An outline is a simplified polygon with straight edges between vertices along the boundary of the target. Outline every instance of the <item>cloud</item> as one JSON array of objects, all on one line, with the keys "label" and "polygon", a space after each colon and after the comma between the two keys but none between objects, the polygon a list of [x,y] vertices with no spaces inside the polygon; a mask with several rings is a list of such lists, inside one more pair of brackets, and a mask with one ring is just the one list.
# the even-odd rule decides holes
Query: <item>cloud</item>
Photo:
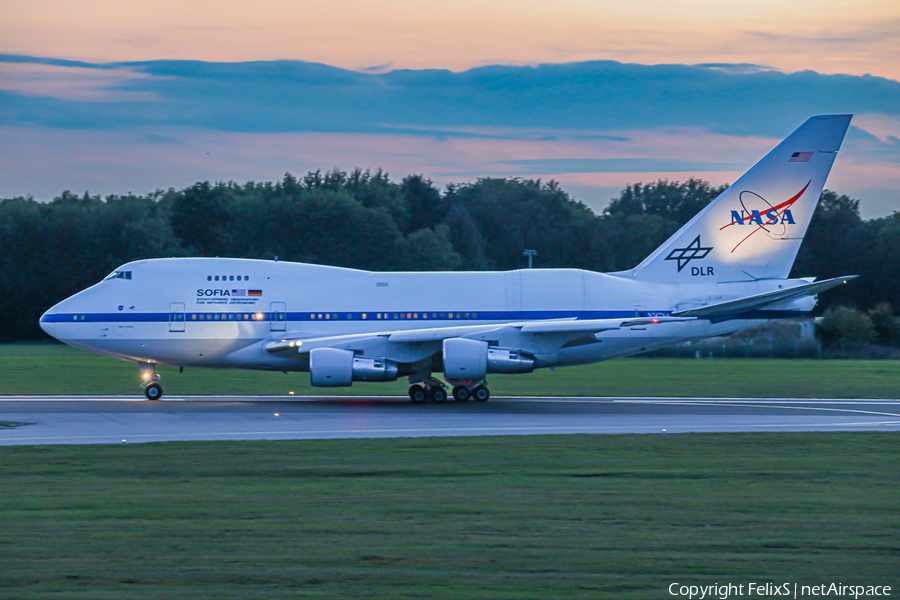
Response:
[{"label": "cloud", "polygon": [[741,74],[756,73],[764,71],[771,71],[776,70],[774,67],[749,63],[701,63],[694,66],[721,70],[727,73]]},{"label": "cloud", "polygon": [[251,132],[321,131],[344,132],[400,132],[450,136],[486,128],[527,131],[544,129],[613,133],[624,130],[693,127],[731,135],[781,136],[811,115],[840,112],[861,112],[900,116],[900,82],[873,76],[823,75],[809,71],[788,74],[751,65],[641,65],[602,61],[526,66],[487,66],[456,73],[446,70],[395,70],[384,73],[362,73],[321,64],[295,61],[265,61],[230,63],[191,61],[156,61],[100,64],[0,55],[0,62],[24,62],[82,69],[123,69],[146,76],[128,77],[104,86],[103,91],[137,94],[133,100],[92,102],[28,94],[27,90],[5,90],[0,98],[0,123],[11,125],[26,123],[69,128],[118,128],[149,125],[193,126],[222,131]]},{"label": "cloud", "polygon": [[564,159],[538,159],[501,161],[505,164],[520,166],[522,174],[540,174],[544,175],[574,173],[645,173],[674,172],[725,172],[739,170],[747,166],[743,163],[724,163],[691,161],[678,159],[636,158],[614,158],[600,159],[566,158]]},{"label": "cloud", "polygon": [[871,202],[878,212],[888,212],[900,186],[900,82],[873,76],[823,75],[809,71],[787,74],[757,64],[639,65],[607,61],[521,66],[487,66],[456,73],[446,70],[353,71],[316,63],[289,61],[226,63],[167,61],[96,63],[0,54],[0,130],[5,142],[0,148],[0,197],[33,193],[46,200],[67,187],[105,193],[188,185],[200,179],[266,180],[310,169],[384,167],[397,177],[420,172],[442,184],[488,176],[554,177],[594,209],[601,210],[616,189],[638,181],[702,177],[717,185],[732,181],[812,114],[857,113],[828,186]]}]

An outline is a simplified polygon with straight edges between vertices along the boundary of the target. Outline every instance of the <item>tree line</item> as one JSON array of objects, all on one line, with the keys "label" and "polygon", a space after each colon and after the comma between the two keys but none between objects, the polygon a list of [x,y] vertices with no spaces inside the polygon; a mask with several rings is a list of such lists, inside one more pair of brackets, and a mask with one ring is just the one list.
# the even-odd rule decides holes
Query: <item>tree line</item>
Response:
[{"label": "tree line", "polygon": [[[0,342],[43,338],[38,322],[43,310],[96,282],[123,263],[137,259],[178,256],[221,256],[288,260],[376,270],[505,270],[525,267],[524,249],[536,249],[535,267],[571,267],[602,271],[631,269],[726,188],[698,180],[628,185],[600,215],[572,198],[555,181],[491,178],[447,186],[443,191],[422,175],[409,175],[396,183],[385,172],[356,170],[349,173],[339,170],[310,172],[300,178],[287,174],[278,182],[201,182],[189,187],[140,195],[95,196],[65,192],[47,204],[20,197],[0,200],[0,308]],[[900,214],[866,221],[859,216],[859,201],[825,190],[791,275],[829,277],[860,273],[861,279],[822,296],[821,309],[843,303],[865,310],[884,302],[900,307]]]}]

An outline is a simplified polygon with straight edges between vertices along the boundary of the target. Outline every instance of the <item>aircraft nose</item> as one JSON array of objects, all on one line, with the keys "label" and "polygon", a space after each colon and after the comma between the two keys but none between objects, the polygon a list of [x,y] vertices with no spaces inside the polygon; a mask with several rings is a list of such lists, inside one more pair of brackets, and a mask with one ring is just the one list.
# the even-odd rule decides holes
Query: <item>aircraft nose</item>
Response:
[{"label": "aircraft nose", "polygon": [[40,317],[39,324],[43,331],[49,335],[61,341],[65,341],[62,331],[64,330],[63,323],[64,313],[71,312],[66,310],[65,306],[68,301],[68,299],[55,305],[49,309]]}]

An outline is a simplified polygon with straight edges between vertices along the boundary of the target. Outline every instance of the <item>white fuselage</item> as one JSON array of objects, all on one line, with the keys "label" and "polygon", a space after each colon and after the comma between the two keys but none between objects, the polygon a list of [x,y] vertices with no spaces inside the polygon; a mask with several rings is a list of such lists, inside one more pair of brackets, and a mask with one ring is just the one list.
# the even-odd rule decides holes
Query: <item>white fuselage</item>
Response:
[{"label": "white fuselage", "polygon": [[[285,335],[297,339],[426,328],[561,319],[597,319],[666,316],[673,311],[763,293],[803,283],[797,280],[764,280],[727,283],[662,284],[635,279],[624,274],[605,274],[573,269],[531,269],[502,272],[372,272],[307,264],[240,259],[193,258],[141,260],[118,268],[130,278],[107,279],[54,306],[41,318],[41,326],[51,335],[74,346],[133,361],[188,366],[248,368],[292,371],[309,369],[308,363],[266,352],[265,343]],[[592,342],[531,349],[537,367],[584,364],[658,348],[682,341],[730,333],[776,318],[802,314],[814,308],[815,298],[809,297],[735,319],[677,322],[605,332]],[[421,359],[412,349],[409,361]]]}]

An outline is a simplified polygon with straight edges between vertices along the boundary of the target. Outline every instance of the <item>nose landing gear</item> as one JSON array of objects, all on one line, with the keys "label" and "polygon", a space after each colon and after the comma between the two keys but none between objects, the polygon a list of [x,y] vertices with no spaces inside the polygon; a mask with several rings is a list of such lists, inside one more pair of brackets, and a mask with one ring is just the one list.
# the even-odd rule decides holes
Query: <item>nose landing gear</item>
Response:
[{"label": "nose landing gear", "polygon": [[156,365],[151,363],[143,363],[139,365],[141,372],[141,384],[144,389],[144,394],[148,400],[159,400],[163,395],[163,387],[158,383],[160,376],[155,369]]},{"label": "nose landing gear", "polygon": [[144,393],[148,400],[159,400],[163,394],[163,390],[160,384],[156,383],[151,383],[144,388]]}]

